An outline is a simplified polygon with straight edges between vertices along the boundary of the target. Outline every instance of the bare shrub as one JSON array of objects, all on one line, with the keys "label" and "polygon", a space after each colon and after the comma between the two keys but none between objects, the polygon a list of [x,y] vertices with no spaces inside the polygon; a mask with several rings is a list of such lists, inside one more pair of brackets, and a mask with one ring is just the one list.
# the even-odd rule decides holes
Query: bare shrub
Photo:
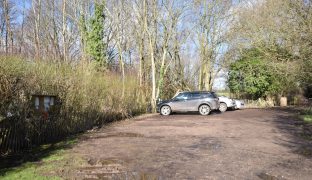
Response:
[{"label": "bare shrub", "polygon": [[[128,75],[125,85],[126,93],[122,96],[122,80],[119,76],[106,72],[97,72],[91,64],[79,64],[74,67],[66,64],[55,64],[40,62],[29,62],[16,58],[1,57],[0,62],[0,124],[1,132],[7,132],[0,135],[0,151],[17,151],[25,146],[52,141],[74,133],[81,132],[97,126],[101,126],[106,123],[128,117],[145,111],[146,102],[137,102],[139,91],[135,77]],[[54,95],[58,97],[58,103],[54,110],[52,108],[48,119],[44,120],[41,114],[35,114],[32,110],[31,96],[34,94],[41,94]]]}]

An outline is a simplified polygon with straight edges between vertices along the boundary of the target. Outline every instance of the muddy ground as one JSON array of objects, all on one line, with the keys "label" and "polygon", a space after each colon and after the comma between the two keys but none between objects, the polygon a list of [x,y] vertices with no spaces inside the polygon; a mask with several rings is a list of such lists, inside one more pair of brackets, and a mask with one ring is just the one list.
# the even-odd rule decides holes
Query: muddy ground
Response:
[{"label": "muddy ground", "polygon": [[166,117],[158,115],[149,115],[113,124],[94,132],[88,133],[82,136],[79,143],[70,151],[74,155],[80,156],[88,162],[86,166],[74,169],[59,175],[67,179],[312,179],[312,141],[302,135],[302,127],[296,119],[292,110],[286,109],[245,109],[247,110],[231,111],[221,114],[217,113],[207,116],[202,116],[195,114],[177,114]]}]

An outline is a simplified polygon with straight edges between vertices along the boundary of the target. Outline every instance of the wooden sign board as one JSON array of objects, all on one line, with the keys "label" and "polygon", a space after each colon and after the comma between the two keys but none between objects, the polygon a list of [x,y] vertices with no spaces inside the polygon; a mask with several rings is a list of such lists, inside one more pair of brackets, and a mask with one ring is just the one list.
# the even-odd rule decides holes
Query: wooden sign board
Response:
[{"label": "wooden sign board", "polygon": [[42,113],[44,112],[48,112],[51,107],[54,106],[55,106],[56,100],[57,97],[52,95],[32,95],[32,103],[35,111],[42,112]]}]

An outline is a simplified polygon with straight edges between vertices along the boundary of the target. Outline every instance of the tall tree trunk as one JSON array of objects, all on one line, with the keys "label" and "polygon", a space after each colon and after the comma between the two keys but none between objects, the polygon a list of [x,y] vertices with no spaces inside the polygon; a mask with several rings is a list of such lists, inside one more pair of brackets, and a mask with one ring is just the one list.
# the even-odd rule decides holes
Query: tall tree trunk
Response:
[{"label": "tall tree trunk", "polygon": [[66,20],[66,0],[63,0],[62,11],[62,32],[63,40],[62,38],[63,42],[62,41],[63,45],[63,61],[66,62],[67,60],[67,49],[66,34],[66,27],[67,29]]},{"label": "tall tree trunk", "polygon": [[52,11],[53,15],[52,15],[53,31],[53,37],[52,35],[53,39],[52,40],[54,49],[55,57],[55,58],[60,59],[62,59],[61,51],[60,46],[58,35],[58,28],[57,26],[55,14],[56,14],[55,1],[52,1]]},{"label": "tall tree trunk", "polygon": [[167,53],[167,48],[165,44],[165,47],[163,49],[163,53],[161,65],[159,75],[158,85],[157,88],[156,99],[158,99],[160,97],[162,89],[163,81],[165,73],[165,61]]},{"label": "tall tree trunk", "polygon": [[144,28],[148,36],[148,41],[150,54],[151,66],[152,85],[151,104],[151,108],[154,113],[156,110],[156,67],[154,54],[155,50],[154,47],[156,42],[155,38],[156,34],[156,26],[157,20],[156,22],[157,14],[156,15],[157,8],[157,2],[153,1],[152,23],[154,23],[154,26],[152,27],[148,26],[148,22],[147,17],[148,13],[147,12],[147,0],[144,0],[143,4],[144,14]]},{"label": "tall tree trunk", "polygon": [[155,43],[153,43],[151,38],[154,38],[152,37],[148,38],[150,39],[149,42],[150,50],[151,66],[152,82],[152,88],[151,105],[152,111],[155,112],[156,106],[156,68],[154,54],[154,49],[153,44]]},{"label": "tall tree trunk", "polygon": [[140,59],[139,64],[139,84],[141,88],[143,85],[143,80],[144,80],[143,78],[144,74],[143,70],[144,72],[144,40],[145,39],[141,38],[139,46],[139,61]]},{"label": "tall tree trunk", "polygon": [[120,38],[122,37],[119,37],[118,40],[117,45],[119,53],[119,61],[122,74],[122,98],[124,98],[125,92],[125,69],[123,55],[123,50],[121,46],[121,42]]},{"label": "tall tree trunk", "polygon": [[10,14],[10,9],[9,5],[8,0],[4,0],[3,2],[4,8],[5,24],[6,29],[5,36],[5,44],[6,54],[10,53],[9,52],[10,47],[11,49],[11,53],[13,53],[13,35],[11,29],[10,15],[9,12]]},{"label": "tall tree trunk", "polygon": [[36,2],[35,4],[35,0],[32,0],[32,5],[33,11],[35,18],[35,28],[34,32],[35,38],[34,36],[35,46],[35,56],[38,61],[40,57],[40,34],[39,36],[40,30],[41,13],[41,0],[36,0]]},{"label": "tall tree trunk", "polygon": [[23,50],[22,48],[24,47],[24,32],[25,20],[25,16],[26,4],[25,0],[23,0],[23,5],[22,18],[22,22],[21,26],[22,24],[21,31],[21,41],[19,47],[19,53],[21,54]]},{"label": "tall tree trunk", "polygon": [[210,61],[208,60],[206,60],[205,67],[204,66],[205,70],[205,75],[204,79],[205,77],[204,82],[205,90],[207,91],[211,90],[210,83],[210,75],[211,71],[210,73],[212,67],[210,67],[211,65],[210,66]]}]

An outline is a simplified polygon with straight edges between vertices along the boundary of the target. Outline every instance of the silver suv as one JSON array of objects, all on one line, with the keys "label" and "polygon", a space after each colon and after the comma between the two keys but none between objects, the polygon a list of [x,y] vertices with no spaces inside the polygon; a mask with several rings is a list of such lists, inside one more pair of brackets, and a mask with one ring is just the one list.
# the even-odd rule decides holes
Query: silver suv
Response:
[{"label": "silver suv", "polygon": [[198,112],[202,115],[207,115],[213,110],[218,110],[220,105],[219,99],[218,98],[215,94],[214,92],[198,91],[196,92],[183,92],[179,93],[171,99],[170,100],[160,101],[157,105],[157,111],[162,115],[169,115],[173,112]]}]

